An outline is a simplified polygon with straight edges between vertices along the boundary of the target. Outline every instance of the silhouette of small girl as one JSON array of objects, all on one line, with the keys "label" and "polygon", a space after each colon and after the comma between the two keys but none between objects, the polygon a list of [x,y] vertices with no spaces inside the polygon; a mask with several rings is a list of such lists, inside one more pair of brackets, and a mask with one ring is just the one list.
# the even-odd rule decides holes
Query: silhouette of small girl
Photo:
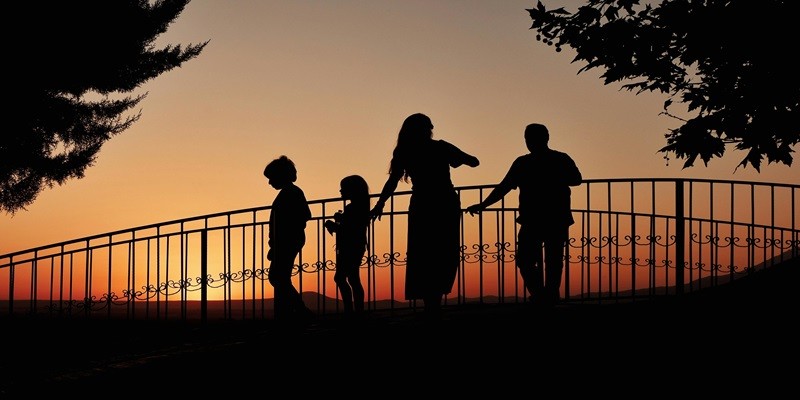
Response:
[{"label": "silhouette of small girl", "polygon": [[281,320],[298,318],[303,319],[313,317],[313,312],[307,308],[301,296],[293,284],[291,278],[295,260],[306,242],[305,231],[307,222],[312,216],[304,192],[293,183],[297,180],[297,171],[293,162],[284,155],[270,162],[265,168],[263,173],[271,186],[279,191],[273,203],[270,215],[269,230],[269,250],[267,256],[270,263],[268,274],[268,280],[274,289],[274,303],[275,318]]},{"label": "silhouette of small girl", "polygon": [[336,269],[334,280],[342,297],[345,316],[362,315],[364,308],[364,291],[360,277],[360,267],[367,248],[367,232],[370,219],[370,205],[368,184],[360,175],[351,175],[342,179],[340,183],[340,192],[343,199],[349,202],[342,211],[337,212],[332,220],[327,220],[324,225],[327,230],[331,235],[336,234]]}]

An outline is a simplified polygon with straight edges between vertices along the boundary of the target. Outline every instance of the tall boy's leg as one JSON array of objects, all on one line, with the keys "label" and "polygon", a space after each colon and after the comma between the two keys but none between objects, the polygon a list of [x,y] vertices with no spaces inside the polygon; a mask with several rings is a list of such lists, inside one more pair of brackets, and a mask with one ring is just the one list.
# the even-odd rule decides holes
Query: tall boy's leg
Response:
[{"label": "tall boy's leg", "polygon": [[542,242],[531,237],[527,229],[522,225],[519,231],[517,240],[516,265],[523,280],[525,287],[531,296],[531,300],[535,301],[540,296],[543,286],[542,253]]},{"label": "tall boy's leg", "polygon": [[532,277],[533,297],[535,302],[540,303],[546,300],[544,267],[543,262],[543,243],[539,238],[532,240],[532,260],[533,262]]},{"label": "tall boy's leg", "polygon": [[548,240],[545,242],[546,274],[545,290],[548,297],[547,301],[553,305],[557,304],[560,300],[560,288],[562,279],[564,264],[564,259],[565,241],[558,239],[556,240]]}]

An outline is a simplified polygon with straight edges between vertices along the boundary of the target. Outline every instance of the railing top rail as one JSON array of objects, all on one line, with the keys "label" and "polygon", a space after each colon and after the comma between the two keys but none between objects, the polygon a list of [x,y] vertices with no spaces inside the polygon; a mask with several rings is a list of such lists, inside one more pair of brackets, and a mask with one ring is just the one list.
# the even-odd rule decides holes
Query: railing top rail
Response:
[{"label": "railing top rail", "polygon": [[681,181],[685,182],[702,183],[729,184],[745,185],[768,186],[791,188],[800,189],[800,184],[796,184],[769,182],[734,180],[695,178],[600,178],[598,179],[584,179],[582,183],[605,183],[609,182],[614,183],[635,182],[677,182]]},{"label": "railing top rail", "polygon": [[[83,242],[90,242],[94,240],[127,234],[133,232],[203,221],[207,224],[209,220],[228,216],[262,212],[271,209],[272,205],[266,205],[213,213],[154,223],[92,235],[22,250],[0,255],[0,259],[11,259],[16,256]],[[584,179],[582,184],[612,183],[671,182],[683,182],[728,184],[754,186],[764,186],[790,188],[800,190],[800,184],[795,184],[749,181],[694,178],[598,178],[596,179]],[[494,188],[497,184],[484,184],[482,185],[473,185],[457,186],[456,190],[463,191]],[[321,204],[342,201],[341,196],[328,198],[309,200],[309,205]],[[394,191],[394,196],[411,195],[411,190],[399,191]],[[379,194],[370,194],[370,198],[377,198]]]}]

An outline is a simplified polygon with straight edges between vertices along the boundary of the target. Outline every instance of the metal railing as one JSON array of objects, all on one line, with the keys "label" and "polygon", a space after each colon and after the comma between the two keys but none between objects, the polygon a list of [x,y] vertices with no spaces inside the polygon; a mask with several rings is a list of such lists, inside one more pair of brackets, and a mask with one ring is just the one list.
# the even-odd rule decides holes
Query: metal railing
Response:
[{"label": "metal railing", "polygon": [[[591,179],[572,189],[573,224],[566,250],[562,296],[564,302],[620,302],[660,296],[676,295],[726,283],[748,273],[800,255],[800,185],[722,180],[644,179]],[[266,258],[270,205],[175,220],[100,234],[0,255],[0,315],[145,319],[255,319],[272,317],[272,288],[267,279],[268,262]],[[445,304],[526,302],[527,297],[514,263],[517,229],[517,194],[514,190],[502,200],[475,217],[463,213],[461,227],[462,261],[452,293],[445,300]],[[382,218],[369,227],[369,250],[360,267],[369,310],[416,308],[415,302],[403,300],[407,211],[411,191],[397,191],[390,200]],[[340,197],[309,201],[313,216],[306,230],[307,242],[297,261],[293,280],[310,306],[322,314],[339,313],[341,306],[333,276],[335,270],[334,241],[322,224],[345,205]],[[457,187],[463,208],[484,199],[494,185]]]}]

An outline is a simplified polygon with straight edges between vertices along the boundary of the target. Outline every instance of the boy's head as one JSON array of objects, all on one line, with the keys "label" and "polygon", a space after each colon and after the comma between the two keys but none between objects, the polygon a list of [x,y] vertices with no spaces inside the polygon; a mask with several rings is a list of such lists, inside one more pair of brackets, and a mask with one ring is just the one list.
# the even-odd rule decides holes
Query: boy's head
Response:
[{"label": "boy's head", "polygon": [[273,186],[274,188],[279,189],[283,188],[287,183],[291,183],[297,181],[297,171],[293,162],[287,157],[287,156],[283,155],[278,158],[268,163],[263,172],[264,176],[269,180],[269,184]]}]

